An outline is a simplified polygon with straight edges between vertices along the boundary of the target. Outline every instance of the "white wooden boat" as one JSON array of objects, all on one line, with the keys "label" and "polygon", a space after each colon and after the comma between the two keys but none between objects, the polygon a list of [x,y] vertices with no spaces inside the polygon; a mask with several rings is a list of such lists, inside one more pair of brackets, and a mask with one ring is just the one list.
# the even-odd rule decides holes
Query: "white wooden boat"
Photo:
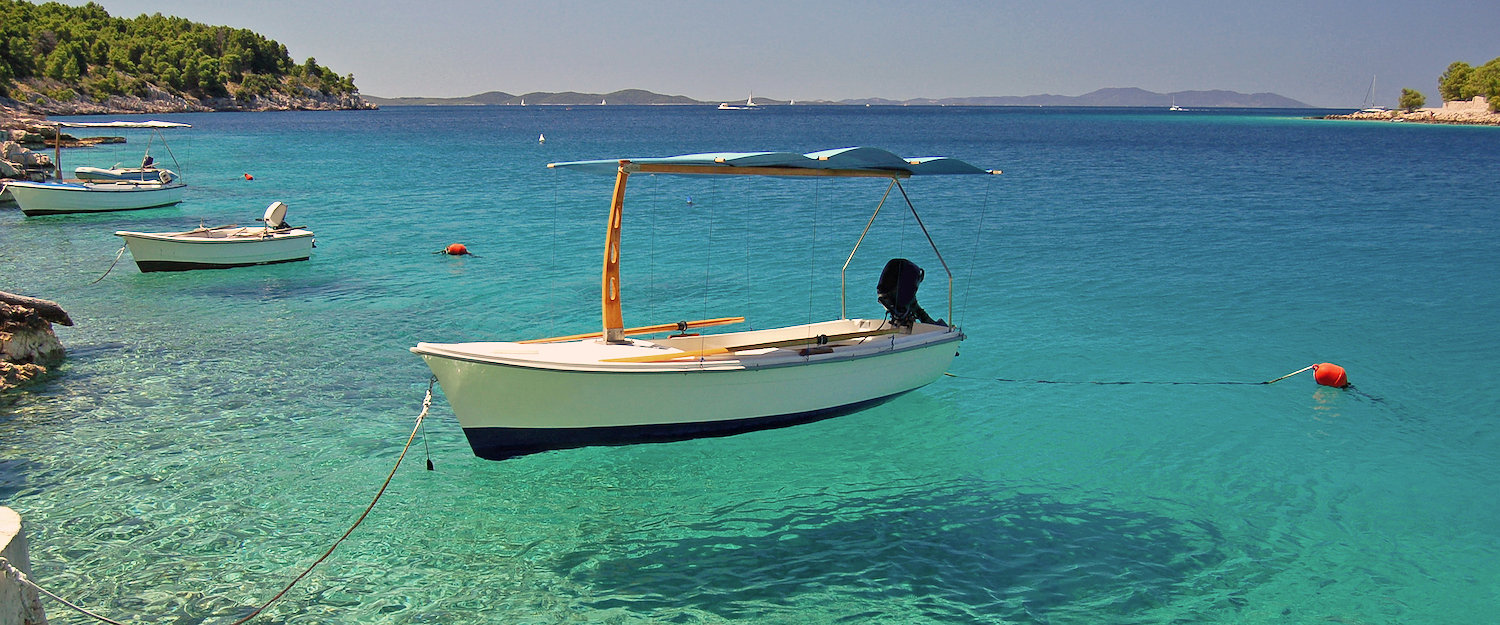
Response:
[{"label": "white wooden boat", "polygon": [[88,182],[7,182],[7,188],[24,214],[28,216],[88,212],[102,212],[143,209],[180,203],[185,185],[180,182],[143,182],[122,180],[109,182],[102,181]]},{"label": "white wooden boat", "polygon": [[[602,330],[588,334],[508,342],[420,343],[410,350],[424,358],[438,381],[477,456],[497,460],[541,451],[585,446],[672,441],[792,425],[860,410],[930,383],[945,372],[965,334],[927,316],[914,300],[922,270],[904,259],[891,260],[879,286],[889,314],[883,319],[846,318],[756,331],[646,339],[636,337],[744,321],[739,316],[625,329],[621,310],[620,247],[625,190],[630,174],[764,175],[802,177],[883,178],[906,199],[900,180],[913,175],[995,173],[949,158],[906,159],[874,148],[846,148],[806,154],[761,152],[687,155],[675,157],[553,163],[549,167],[615,173],[601,284]],[[953,277],[948,273],[950,320]]]},{"label": "white wooden boat", "polygon": [[[70,181],[54,180],[43,182],[12,182],[7,184],[7,189],[26,216],[72,213],[132,210],[171,205],[181,202],[186,184],[169,170],[159,170],[155,179],[87,179]],[[139,128],[152,130],[154,139],[159,137],[162,129],[191,127],[186,124],[157,121],[133,122],[116,121],[112,122],[50,122],[59,127],[59,134],[62,128]],[[60,177],[62,169],[60,159],[60,142],[55,142],[54,162]],[[95,168],[95,171],[111,171]]]},{"label": "white wooden boat", "polygon": [[288,226],[284,220],[287,207],[283,202],[273,202],[259,220],[265,223],[261,226],[242,226],[232,225],[198,228],[190,231],[154,233],[118,231],[114,234],[123,238],[141,272],[216,269],[307,260],[314,246],[314,234],[305,228]]}]

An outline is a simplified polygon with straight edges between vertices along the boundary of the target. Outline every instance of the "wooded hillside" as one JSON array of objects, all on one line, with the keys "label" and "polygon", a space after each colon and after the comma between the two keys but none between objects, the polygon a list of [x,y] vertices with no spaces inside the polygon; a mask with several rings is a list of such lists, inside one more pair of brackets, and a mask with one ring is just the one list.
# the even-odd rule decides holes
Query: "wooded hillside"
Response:
[{"label": "wooded hillside", "polygon": [[18,0],[0,0],[0,95],[30,104],[47,100],[107,102],[114,96],[156,97],[175,96],[199,101],[227,98],[244,102],[260,97],[348,97],[358,92],[352,75],[341,76],[310,58],[301,63],[293,62],[285,46],[249,30],[224,26],[211,26],[157,14],[126,18],[112,17],[96,2],[77,7],[51,2],[38,5]]}]

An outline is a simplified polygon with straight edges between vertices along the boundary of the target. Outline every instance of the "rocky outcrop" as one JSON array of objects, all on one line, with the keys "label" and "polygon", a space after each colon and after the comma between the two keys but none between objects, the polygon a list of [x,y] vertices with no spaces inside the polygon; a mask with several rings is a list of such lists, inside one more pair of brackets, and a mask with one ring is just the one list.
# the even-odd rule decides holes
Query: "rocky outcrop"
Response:
[{"label": "rocky outcrop", "polygon": [[56,302],[0,292],[0,392],[36,379],[47,371],[47,367],[60,361],[66,352],[52,329],[53,322],[70,327],[74,322]]},{"label": "rocky outcrop", "polygon": [[1330,115],[1322,119],[1358,120],[1375,121],[1500,126],[1500,113],[1490,111],[1484,97],[1480,96],[1471,101],[1445,102],[1441,108],[1421,108],[1413,110],[1362,111],[1345,115]]},{"label": "rocky outcrop", "polygon": [[379,108],[364,100],[358,93],[331,95],[304,88],[296,95],[277,93],[245,99],[227,98],[199,98],[169,93],[154,86],[148,86],[144,95],[111,96],[101,101],[80,97],[60,101],[48,95],[46,90],[24,90],[20,84],[13,92],[14,100],[0,100],[0,109],[7,106],[24,114],[74,115],[101,114],[147,114],[189,112],[245,111],[330,110],[362,110]]}]

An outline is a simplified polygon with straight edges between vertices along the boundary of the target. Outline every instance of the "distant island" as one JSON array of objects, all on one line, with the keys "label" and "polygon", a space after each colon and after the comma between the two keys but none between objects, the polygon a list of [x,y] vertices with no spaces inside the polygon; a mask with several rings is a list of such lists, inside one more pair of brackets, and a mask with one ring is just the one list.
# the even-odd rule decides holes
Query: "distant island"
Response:
[{"label": "distant island", "polygon": [[210,26],[157,13],[128,19],[110,16],[100,5],[92,2],[76,7],[53,2],[37,5],[19,0],[0,0],[0,107],[33,114],[88,114],[92,113],[363,109],[373,107],[360,97],[352,75],[340,75],[311,58],[295,63],[284,45],[248,30],[223,26]]},{"label": "distant island", "polygon": [[[796,101],[797,104],[894,106],[1045,106],[1166,108],[1173,105],[1192,108],[1315,108],[1302,102],[1272,93],[1247,94],[1221,90],[1158,93],[1136,88],[1105,88],[1078,96],[1051,95],[932,98],[897,100],[874,98],[861,99]],[[534,92],[518,95],[497,91],[492,91],[465,97],[449,98],[412,97],[384,98],[365,95],[364,99],[378,106],[494,106],[549,105],[579,106],[596,105],[715,105],[721,102],[743,102],[738,99],[703,101],[680,95],[665,95],[638,89],[630,89],[610,93]],[[756,105],[790,105],[791,101],[766,98],[753,98]]]}]

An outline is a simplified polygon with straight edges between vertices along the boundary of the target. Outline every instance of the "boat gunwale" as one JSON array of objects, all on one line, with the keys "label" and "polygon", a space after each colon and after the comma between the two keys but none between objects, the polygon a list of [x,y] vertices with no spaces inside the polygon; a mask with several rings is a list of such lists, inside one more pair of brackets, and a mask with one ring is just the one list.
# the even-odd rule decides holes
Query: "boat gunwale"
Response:
[{"label": "boat gunwale", "polygon": [[[408,350],[420,356],[429,356],[457,361],[556,373],[601,374],[650,374],[729,373],[848,362],[930,347],[963,340],[966,336],[958,327],[949,327],[945,330],[928,331],[916,334],[894,335],[908,338],[932,336],[919,341],[909,340],[886,349],[867,350],[863,353],[846,353],[812,354],[795,358],[778,355],[784,361],[755,364],[755,360],[782,350],[775,348],[765,354],[700,358],[644,363],[567,363],[518,360],[438,349],[434,346],[462,344],[458,343],[434,343],[420,342]],[[599,339],[581,339],[551,345],[561,345],[591,341],[607,344]],[[651,343],[647,340],[631,339],[632,343]],[[870,343],[860,343],[844,347],[864,347]],[[828,355],[838,356],[831,358],[817,358]]]},{"label": "boat gunwale", "polygon": [[305,238],[315,236],[312,231],[299,228],[288,231],[259,234],[249,234],[218,238],[214,237],[186,236],[190,231],[174,233],[151,233],[128,231],[116,231],[113,235],[128,239],[137,239],[161,242],[192,244],[257,243]]}]

